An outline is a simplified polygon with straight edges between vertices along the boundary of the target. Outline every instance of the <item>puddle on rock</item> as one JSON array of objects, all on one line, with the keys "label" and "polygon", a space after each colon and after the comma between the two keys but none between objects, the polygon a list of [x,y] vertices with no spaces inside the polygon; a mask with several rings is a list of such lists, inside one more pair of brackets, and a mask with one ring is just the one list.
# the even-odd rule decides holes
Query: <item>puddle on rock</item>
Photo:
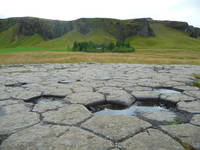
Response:
[{"label": "puddle on rock", "polygon": [[166,124],[175,120],[177,120],[185,123],[190,121],[192,116],[190,113],[181,111],[176,108],[176,103],[171,102],[158,99],[145,99],[143,100],[139,100],[137,101],[132,105],[128,107],[118,103],[113,103],[103,102],[95,103],[87,105],[86,106],[89,111],[96,115],[121,115],[132,116],[136,116],[145,120],[147,120],[154,124]]},{"label": "puddle on rock", "polygon": [[7,84],[4,86],[11,87],[20,87],[27,84],[28,83],[22,82],[18,82],[16,83],[11,84]]},{"label": "puddle on rock", "polygon": [[0,116],[4,116],[6,114],[3,108],[3,107],[0,106]]},{"label": "puddle on rock", "polygon": [[159,111],[169,111],[175,108],[176,106],[176,104],[168,102],[166,102],[158,100],[147,100],[143,101],[136,101],[132,106],[128,107],[127,107],[123,105],[112,103],[102,103],[85,106],[93,113],[99,115],[107,114],[110,115],[126,115],[130,116],[135,115],[139,115],[145,113]]},{"label": "puddle on rock", "polygon": [[163,87],[159,88],[155,88],[152,90],[161,94],[177,94],[183,92],[183,90],[172,88],[168,88]]},{"label": "puddle on rock", "polygon": [[95,114],[99,114],[101,115],[105,114],[116,115],[126,115],[130,116],[135,115],[139,115],[140,113],[151,112],[164,110],[166,111],[168,110],[159,106],[154,106],[150,107],[146,106],[131,106],[131,107],[121,110],[116,110],[108,109],[106,108],[100,111],[93,113]]},{"label": "puddle on rock", "polygon": [[53,101],[60,101],[64,99],[64,97],[62,96],[51,96],[45,95],[43,96],[35,97],[28,100],[25,100],[25,102],[30,103],[36,104],[43,103],[47,103]]},{"label": "puddle on rock", "polygon": [[64,80],[58,81],[58,83],[63,84],[68,84],[76,82],[80,82],[82,80],[78,79],[68,79]]}]

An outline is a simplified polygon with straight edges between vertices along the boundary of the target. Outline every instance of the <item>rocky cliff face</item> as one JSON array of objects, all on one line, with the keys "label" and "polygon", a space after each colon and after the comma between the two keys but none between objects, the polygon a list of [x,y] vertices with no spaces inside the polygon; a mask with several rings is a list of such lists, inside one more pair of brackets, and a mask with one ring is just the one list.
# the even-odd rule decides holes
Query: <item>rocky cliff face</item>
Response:
[{"label": "rocky cliff face", "polygon": [[22,35],[32,35],[36,33],[41,35],[45,40],[52,39],[59,37],[65,34],[70,31],[75,30],[79,32],[84,35],[87,34],[93,30],[95,30],[100,29],[109,33],[118,39],[124,39],[130,36],[137,35],[147,37],[155,35],[153,31],[150,27],[149,23],[146,19],[128,20],[107,19],[101,18],[94,18],[92,19],[84,18],[73,21],[65,21],[51,20],[43,19],[28,17],[24,17],[22,18],[14,18],[4,19],[0,20],[0,31],[5,29],[11,26],[16,24],[17,26],[17,34]]},{"label": "rocky cliff face", "polygon": [[[125,39],[131,36],[138,36],[147,37],[156,36],[153,30],[150,26],[150,24],[153,20],[149,18],[126,20],[109,19],[103,18],[82,18],[77,20],[71,21],[63,21],[43,19],[30,17],[23,17],[21,18],[16,18],[0,19],[0,32],[10,27],[11,26],[16,25],[17,29],[17,35],[32,35],[36,33],[42,36],[46,40],[53,39],[62,36],[70,31],[75,30],[79,32],[84,35],[85,35],[95,30],[99,30],[99,29],[108,33],[115,37],[117,39]],[[196,28],[192,26],[188,25],[189,24],[185,22],[167,21],[159,21],[169,27],[173,28],[189,33],[190,36],[195,38],[200,37],[200,28]]]},{"label": "rocky cliff face", "polygon": [[51,39],[62,36],[63,35],[71,30],[72,30],[72,26],[70,22],[59,21],[53,20],[49,20],[34,18],[22,18],[18,20],[18,33],[24,35],[32,35],[36,33],[41,35],[44,39]]},{"label": "rocky cliff face", "polygon": [[191,26],[186,22],[171,21],[165,21],[163,22],[166,26],[177,29],[181,31],[189,33],[190,36],[195,38],[200,37],[200,28],[198,28]]}]

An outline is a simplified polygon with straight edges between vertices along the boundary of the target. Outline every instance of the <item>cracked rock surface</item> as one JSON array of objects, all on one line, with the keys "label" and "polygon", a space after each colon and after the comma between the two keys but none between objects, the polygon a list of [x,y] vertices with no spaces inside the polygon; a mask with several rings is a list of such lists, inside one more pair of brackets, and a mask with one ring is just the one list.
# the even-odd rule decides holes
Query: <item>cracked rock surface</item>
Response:
[{"label": "cracked rock surface", "polygon": [[134,150],[153,150],[157,149],[170,150],[184,150],[182,146],[177,142],[170,137],[171,136],[166,135],[159,131],[154,129],[150,129],[146,131],[139,134],[129,139],[124,142],[121,143],[121,146],[127,148],[127,150],[132,150],[134,147]]},{"label": "cracked rock surface", "polygon": [[[0,150],[8,150],[12,149],[21,150],[33,149],[50,150],[150,150],[200,150],[200,89],[191,85],[195,80],[193,73],[200,74],[200,66],[182,65],[151,65],[117,64],[81,63],[73,64],[44,64],[14,65],[0,66]],[[97,112],[104,111],[109,113],[102,114]],[[123,111],[122,115],[119,111]],[[113,111],[109,112],[110,108]]]}]

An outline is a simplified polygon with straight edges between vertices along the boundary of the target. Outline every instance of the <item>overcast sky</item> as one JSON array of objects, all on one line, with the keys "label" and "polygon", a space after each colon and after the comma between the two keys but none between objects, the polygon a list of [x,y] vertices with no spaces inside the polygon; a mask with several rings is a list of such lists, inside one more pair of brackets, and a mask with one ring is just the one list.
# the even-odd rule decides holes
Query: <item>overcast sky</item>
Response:
[{"label": "overcast sky", "polygon": [[200,27],[200,0],[1,0],[0,11],[0,18],[15,17],[30,16],[51,19],[68,20],[72,20],[80,18],[103,17],[110,18],[125,19],[129,19],[146,17],[150,17],[157,20],[168,20],[187,21],[191,25]]}]

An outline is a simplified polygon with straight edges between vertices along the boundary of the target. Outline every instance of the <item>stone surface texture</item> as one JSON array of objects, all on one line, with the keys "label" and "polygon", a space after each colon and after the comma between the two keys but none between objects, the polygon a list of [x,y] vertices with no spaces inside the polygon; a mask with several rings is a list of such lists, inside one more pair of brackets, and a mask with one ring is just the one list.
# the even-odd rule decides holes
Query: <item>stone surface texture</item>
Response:
[{"label": "stone surface texture", "polygon": [[154,129],[149,129],[151,130],[148,130],[139,134],[138,134],[122,143],[121,144],[122,147],[126,147],[127,149],[128,150],[153,150],[157,149],[162,150],[184,150],[184,149],[179,143],[174,140],[169,136],[159,131]]},{"label": "stone surface texture", "polygon": [[[74,64],[40,64],[18,65],[4,65],[0,66],[0,150],[9,150],[13,149],[20,150],[121,150],[183,150],[188,148],[193,149],[200,149],[200,88],[191,86],[195,79],[192,74],[200,74],[200,66],[186,65],[163,65],[119,64],[81,63]],[[139,105],[135,108],[136,114],[127,115],[99,114],[92,113],[89,108],[96,104],[106,105],[116,104],[122,106],[131,111],[130,106],[145,103],[149,103],[143,108]],[[159,101],[159,108],[155,107],[155,111],[145,111],[140,114],[138,110],[145,110],[151,104]],[[180,93],[160,93],[154,89],[165,89],[176,90]],[[166,103],[176,105],[176,108],[166,110]]]}]

